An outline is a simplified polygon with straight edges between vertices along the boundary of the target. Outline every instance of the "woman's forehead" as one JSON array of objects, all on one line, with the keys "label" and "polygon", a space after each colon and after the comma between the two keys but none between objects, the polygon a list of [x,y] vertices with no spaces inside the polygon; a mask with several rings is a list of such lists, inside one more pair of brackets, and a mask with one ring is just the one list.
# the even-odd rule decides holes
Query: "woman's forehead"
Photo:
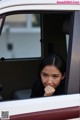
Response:
[{"label": "woman's forehead", "polygon": [[59,74],[60,73],[61,73],[57,67],[53,65],[47,65],[42,69],[42,73],[43,72],[49,73],[47,72],[51,73],[55,73],[54,72]]}]

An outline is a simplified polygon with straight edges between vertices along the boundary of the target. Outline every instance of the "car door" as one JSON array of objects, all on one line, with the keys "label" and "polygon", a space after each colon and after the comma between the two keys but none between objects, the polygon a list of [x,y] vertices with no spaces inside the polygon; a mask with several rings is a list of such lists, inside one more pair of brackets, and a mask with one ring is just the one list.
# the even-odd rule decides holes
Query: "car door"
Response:
[{"label": "car door", "polygon": [[[80,28],[79,24],[80,20],[80,11],[73,10],[73,9],[66,11],[65,7],[63,5],[63,10],[59,4],[59,8],[56,4],[55,6],[56,0],[54,4],[50,3],[50,5],[48,0],[44,5],[42,1],[42,3],[30,2],[29,1],[25,4],[21,1],[13,4],[9,1],[7,4],[2,2],[1,10],[2,10],[0,14],[0,18],[2,18],[1,25],[1,32],[5,21],[5,16],[12,15],[24,13],[31,14],[36,13],[41,15],[41,39],[39,39],[38,44],[36,40],[35,42],[40,46],[41,44],[41,55],[39,49],[38,56],[32,58],[30,55],[29,58],[23,59],[13,59],[14,55],[12,49],[13,48],[11,43],[9,44],[8,45],[8,49],[11,50],[12,56],[12,58],[8,59],[3,59],[5,58],[1,56],[1,62],[0,60],[1,68],[1,82],[4,87],[2,92],[5,97],[6,100],[0,102],[0,119],[2,120],[6,119],[17,120],[33,120],[37,119],[38,120],[42,120],[42,119],[46,120],[50,119],[51,120],[56,119],[54,120],[63,119],[79,118],[80,104],[79,100],[80,100],[79,88],[79,84],[80,78],[79,80],[80,58],[79,51],[80,39],[79,41],[80,36],[79,31],[80,33]],[[30,72],[27,76],[29,75],[31,82],[29,80],[27,83],[27,88],[30,88],[32,83],[32,78],[33,78],[36,73],[36,71],[39,63],[41,59],[41,57],[43,57],[48,53],[53,51],[60,53],[65,59],[67,64],[66,80],[65,85],[66,95],[49,97],[43,98],[26,99],[22,100],[9,99],[12,92],[19,89],[24,89],[25,87],[25,81],[24,75],[27,79],[26,75],[24,68],[28,67],[28,72],[34,71],[34,75],[30,76]],[[67,25],[65,26],[66,21],[65,23],[65,19],[67,15],[70,15],[71,21],[70,25],[69,26],[68,32],[66,32]],[[7,35],[5,34],[7,40],[9,38],[8,33]],[[36,69],[36,70],[32,69],[33,64]],[[19,81],[19,77],[20,79],[19,83],[16,79],[16,77]],[[45,6],[46,10],[42,10]],[[9,29],[7,29],[7,34],[8,32],[9,34]],[[31,65],[30,70],[28,65]],[[60,20],[60,23],[58,23],[58,20]],[[56,24],[56,27],[52,27]],[[57,38],[54,41],[53,38]],[[10,85],[11,86],[10,89],[8,89]],[[75,6],[74,4],[74,9],[76,9]],[[13,38],[15,38],[14,35]],[[50,37],[51,41],[49,39]],[[12,78],[13,82],[11,80]],[[4,39],[4,34],[3,37]],[[52,17],[52,21],[51,20]]]}]

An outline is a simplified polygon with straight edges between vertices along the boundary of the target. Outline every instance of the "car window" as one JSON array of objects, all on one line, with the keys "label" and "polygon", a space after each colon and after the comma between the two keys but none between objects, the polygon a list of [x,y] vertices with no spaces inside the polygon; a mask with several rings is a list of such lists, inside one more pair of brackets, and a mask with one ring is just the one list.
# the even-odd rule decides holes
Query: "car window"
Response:
[{"label": "car window", "polygon": [[3,28],[2,33],[0,37],[0,58],[8,59],[25,58],[41,57],[41,41],[40,43],[41,37],[40,20],[40,14],[26,14],[22,13],[24,14],[14,14],[6,16],[5,23]]},{"label": "car window", "polygon": [[[62,56],[66,62],[67,66],[66,68],[67,70],[65,80],[65,90],[67,94],[67,90],[69,81],[70,67],[71,63],[72,41],[73,37],[74,13],[73,11],[67,11],[63,12],[63,11],[43,12],[38,11],[37,13],[29,13],[25,14],[24,10],[21,14],[16,13],[16,14],[12,12],[13,13],[6,14],[5,24],[4,24],[0,38],[0,59],[1,57],[0,64],[1,67],[0,72],[1,74],[0,78],[0,82],[2,86],[1,95],[3,96],[4,100],[23,99],[30,98],[31,90],[33,84],[36,79],[39,66],[40,63],[42,58],[51,53],[56,53]],[[32,59],[27,59],[29,58],[34,58]]]}]

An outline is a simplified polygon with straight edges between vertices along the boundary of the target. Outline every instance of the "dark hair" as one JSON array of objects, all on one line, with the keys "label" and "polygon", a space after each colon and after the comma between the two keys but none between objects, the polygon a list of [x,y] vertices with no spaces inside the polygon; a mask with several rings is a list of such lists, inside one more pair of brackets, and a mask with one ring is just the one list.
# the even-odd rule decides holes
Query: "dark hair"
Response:
[{"label": "dark hair", "polygon": [[54,65],[56,68],[57,66],[57,68],[62,74],[63,75],[66,71],[66,64],[64,60],[61,56],[53,54],[51,54],[49,55],[42,59],[42,60],[39,67],[39,72],[38,70],[39,73],[37,74],[40,74],[43,68],[47,65]]},{"label": "dark hair", "polygon": [[[31,97],[39,97],[43,96],[44,92],[44,87],[41,81],[41,79],[40,74],[43,68],[47,65],[54,65],[56,68],[57,66],[57,68],[62,74],[63,75],[66,71],[66,65],[64,60],[61,56],[53,54],[51,55],[51,54],[47,56],[48,57],[43,58],[40,64],[38,73],[38,77],[36,81],[34,83],[32,90]],[[62,80],[60,84],[56,89],[56,92],[53,94],[56,95],[65,94],[65,80]]]}]

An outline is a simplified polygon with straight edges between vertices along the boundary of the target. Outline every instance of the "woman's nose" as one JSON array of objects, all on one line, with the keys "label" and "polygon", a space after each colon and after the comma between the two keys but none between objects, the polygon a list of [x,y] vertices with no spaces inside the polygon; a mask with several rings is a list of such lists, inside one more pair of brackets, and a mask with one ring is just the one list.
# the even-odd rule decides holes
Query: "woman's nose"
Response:
[{"label": "woman's nose", "polygon": [[50,76],[48,79],[48,83],[53,83],[53,80]]},{"label": "woman's nose", "polygon": [[53,86],[55,85],[54,80],[51,78],[49,78],[48,81],[48,85]]}]

